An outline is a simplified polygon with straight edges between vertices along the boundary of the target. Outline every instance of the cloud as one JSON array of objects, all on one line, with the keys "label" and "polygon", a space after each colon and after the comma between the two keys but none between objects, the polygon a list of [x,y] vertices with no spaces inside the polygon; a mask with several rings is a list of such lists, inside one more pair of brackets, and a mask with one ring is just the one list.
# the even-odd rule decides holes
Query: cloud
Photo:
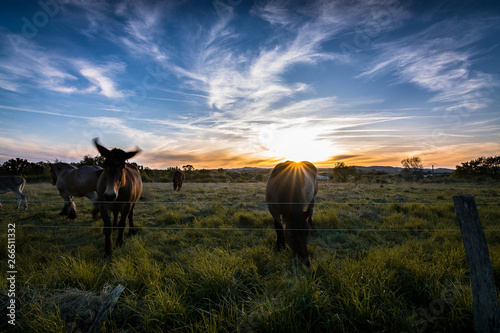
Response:
[{"label": "cloud", "polygon": [[12,91],[24,91],[30,88],[34,88],[61,92],[73,92],[77,89],[71,84],[77,79],[74,75],[63,69],[65,66],[65,61],[58,56],[55,56],[38,48],[35,44],[26,42],[24,50],[18,52],[9,48],[0,59],[0,77],[4,83],[2,86]]},{"label": "cloud", "polygon": [[43,114],[52,116],[63,117],[73,118],[80,119],[90,119],[92,118],[82,116],[78,116],[69,114],[64,114],[56,112],[34,109],[31,108],[17,107],[10,106],[0,105],[0,109],[4,109],[9,110],[27,112],[32,113]]},{"label": "cloud", "polygon": [[493,75],[476,70],[472,70],[474,60],[482,51],[473,48],[474,43],[484,37],[484,31],[490,29],[492,22],[487,19],[483,21],[472,20],[461,22],[453,21],[443,21],[435,24],[422,32],[406,37],[394,42],[379,44],[380,54],[369,68],[357,77],[373,77],[382,72],[388,72],[393,74],[402,82],[412,83],[435,94],[428,102],[437,102],[446,104],[448,109],[464,108],[473,111],[483,108],[492,102],[491,94],[481,94],[486,91],[492,91],[492,87],[499,84]]},{"label": "cloud", "polygon": [[120,98],[124,96],[124,93],[116,89],[117,84],[113,81],[112,77],[116,75],[125,71],[125,65],[122,63],[111,63],[106,65],[98,66],[93,65],[85,61],[76,61],[75,64],[79,71],[82,76],[83,76],[97,87],[99,88],[99,92],[106,97],[111,98]]},{"label": "cloud", "polygon": [[0,87],[10,91],[23,92],[33,89],[51,91],[66,94],[91,94],[98,93],[110,99],[123,97],[124,93],[118,89],[115,80],[116,75],[125,72],[125,65],[121,62],[98,64],[94,64],[87,60],[78,59],[57,50],[47,50],[31,41],[25,41],[23,50],[8,49],[0,60]]},{"label": "cloud", "polygon": [[321,61],[327,61],[336,58],[333,54],[325,53],[320,50],[321,43],[328,39],[330,33],[325,29],[306,24],[299,26],[292,34],[282,41],[278,45],[270,41],[263,41],[256,51],[248,52],[235,46],[246,36],[235,33],[230,20],[226,17],[213,24],[206,33],[190,30],[188,35],[183,36],[184,40],[191,41],[180,53],[185,55],[185,61],[175,66],[165,65],[175,74],[186,83],[188,87],[207,96],[207,102],[209,106],[234,115],[231,111],[242,110],[249,112],[268,110],[271,105],[287,97],[291,97],[308,89],[307,83],[299,82],[287,83],[284,78],[285,74],[295,66],[303,64],[315,64]]},{"label": "cloud", "polygon": [[[175,65],[164,65],[191,89],[207,95],[207,102],[209,107],[220,110],[230,117],[239,117],[243,114],[257,115],[268,112],[274,108],[276,104],[315,89],[306,82],[292,81],[287,74],[298,66],[313,66],[321,62],[344,61],[344,55],[337,51],[326,51],[323,45],[342,33],[354,31],[357,23],[368,17],[379,23],[385,29],[395,29],[409,14],[402,5],[381,5],[376,1],[369,2],[355,1],[351,3],[324,1],[301,2],[295,1],[270,1],[255,3],[250,14],[273,25],[273,34],[258,43],[251,51],[243,47],[237,47],[250,35],[242,30],[236,30],[237,24],[234,15],[225,16],[209,27],[201,31],[198,26],[178,29],[184,32],[181,38],[187,42],[178,52],[183,58]],[[389,13],[381,22],[384,10]],[[258,32],[261,27],[254,27]]]}]

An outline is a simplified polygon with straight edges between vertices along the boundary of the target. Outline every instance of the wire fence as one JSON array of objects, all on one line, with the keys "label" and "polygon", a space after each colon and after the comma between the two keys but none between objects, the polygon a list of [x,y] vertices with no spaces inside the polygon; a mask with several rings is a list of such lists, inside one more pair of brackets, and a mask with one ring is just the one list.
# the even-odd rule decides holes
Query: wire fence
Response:
[{"label": "wire fence", "polygon": [[[295,203],[283,202],[275,202],[257,201],[253,202],[245,201],[139,201],[135,204],[144,205],[203,205],[203,206],[220,204],[227,206],[235,206],[239,205],[248,206],[261,206],[265,209],[268,204],[290,204],[307,205],[308,203],[299,202]],[[420,233],[425,232],[460,232],[460,228],[440,228],[436,229],[424,228],[333,228],[295,229],[286,229],[292,231],[304,231],[306,230],[318,232],[416,232]],[[253,232],[264,231],[266,232],[278,230],[273,228],[233,227],[206,227],[184,226],[136,226],[135,229],[142,230],[183,231],[187,230],[208,231],[244,231]],[[420,205],[425,206],[430,205],[434,206],[443,205],[452,206],[454,202],[316,202],[314,206],[367,206],[390,205]],[[110,228],[117,229],[117,227],[110,227],[91,225],[41,225],[17,224],[17,226],[27,229],[101,229]],[[63,203],[63,200],[30,200],[29,203],[55,204],[59,205]],[[84,206],[94,204],[90,201],[80,197],[77,203]],[[500,202],[477,202],[477,206],[500,205]],[[114,204],[125,204],[130,203],[129,201],[113,201]],[[500,229],[484,229],[485,232],[499,232]],[[15,203],[17,200],[3,200],[3,204],[10,203]],[[95,202],[98,203],[111,203],[109,202]],[[7,227],[7,225],[1,225],[1,227]]]},{"label": "wire fence", "polygon": [[[140,200],[135,202],[127,201],[96,201],[95,204],[122,204],[133,203],[143,205],[147,205],[160,204],[164,205],[175,204],[206,204],[243,205],[254,205],[265,206],[270,204],[283,205],[307,205],[311,202],[278,202],[256,201],[257,202],[241,201],[152,201]],[[329,201],[327,202],[315,202],[314,206],[329,205],[408,205],[453,205],[453,202],[423,202],[409,201],[381,202],[333,202]],[[64,202],[63,200],[29,200],[28,203],[49,203],[60,204]],[[500,205],[500,202],[476,202],[476,205]],[[79,204],[91,204],[87,199],[79,199],[79,201],[72,201]],[[1,200],[2,204],[16,203],[16,200]]]},{"label": "wire fence", "polygon": [[[460,232],[460,229],[410,229],[406,228],[382,229],[344,228],[331,228],[297,229],[289,228],[285,230],[292,231],[328,232],[337,232],[341,233],[354,232],[366,232],[371,233],[386,232],[396,232],[400,233],[405,232],[417,233],[432,232],[449,232],[451,233]],[[135,226],[134,230],[182,231],[190,230],[191,231],[218,231],[241,232],[275,232],[278,230],[274,228],[257,228],[217,227],[163,227],[141,226]],[[16,225],[16,228],[20,227],[24,229],[99,229],[97,230],[111,229],[118,230],[118,227],[92,226],[62,225]],[[484,229],[484,233],[500,232],[500,229]]]},{"label": "wire fence", "polygon": [[[307,206],[310,202],[269,202],[261,200],[253,201],[223,200],[151,200],[147,198],[142,198],[134,204],[137,206],[192,206],[203,209],[211,205],[219,205],[239,208],[258,207],[260,211],[265,211],[268,205],[298,205]],[[348,202],[349,197],[337,197],[333,198],[321,198],[314,203],[317,212],[326,206],[341,207],[364,207],[389,206],[393,205],[401,207],[408,206],[453,206],[453,201],[444,199],[439,201],[417,201],[413,198],[394,199],[387,202],[383,199],[375,199],[367,201]],[[191,226],[165,226],[143,225],[137,227],[137,229],[144,230],[175,231],[196,230],[200,231],[249,232],[276,231],[271,222],[269,228],[219,226],[215,227]],[[326,228],[314,228],[315,232],[365,232],[369,233],[380,232],[413,232],[417,233],[428,232],[460,232],[459,227],[453,228],[426,228],[422,227],[398,228],[375,228],[372,223],[372,227],[360,228],[340,228],[336,227]],[[66,225],[62,224],[46,225],[31,225],[29,220],[25,218],[16,226],[32,229],[105,229],[103,225]],[[57,206],[62,205],[64,201],[60,198],[51,200],[29,199],[29,205]],[[75,197],[74,201],[78,206],[87,208],[94,203],[84,197]],[[500,202],[492,201],[487,195],[484,202],[476,202],[478,206],[500,205]],[[97,201],[96,204],[129,204],[129,201]],[[15,204],[17,200],[2,200],[5,210],[9,204]],[[485,229],[485,232],[499,232],[500,229]],[[159,222],[158,217],[154,221],[145,222],[149,225]],[[307,229],[287,229],[298,231]],[[214,197],[220,193],[213,193]],[[0,225],[6,227],[5,223]]]}]

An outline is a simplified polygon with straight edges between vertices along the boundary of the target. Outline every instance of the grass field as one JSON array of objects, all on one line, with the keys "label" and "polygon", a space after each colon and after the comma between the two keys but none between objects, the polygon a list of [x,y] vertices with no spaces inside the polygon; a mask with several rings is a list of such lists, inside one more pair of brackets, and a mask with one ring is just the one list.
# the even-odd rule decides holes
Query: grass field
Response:
[{"label": "grass field", "polygon": [[99,329],[103,332],[433,332],[473,332],[472,296],[467,263],[452,201],[454,194],[471,194],[475,197],[488,242],[497,285],[500,286],[500,188],[494,185],[440,184],[396,184],[374,185],[337,184],[321,182],[314,217],[316,230],[308,242],[313,261],[310,269],[296,266],[289,251],[276,253],[272,250],[275,236],[271,217],[264,202],[265,183],[219,184],[185,184],[181,192],[172,192],[171,184],[149,183],[144,185],[144,199],[136,205],[135,220],[140,229],[139,235],[126,238],[123,247],[117,248],[111,258],[105,260],[102,220],[91,222],[91,202],[85,198],[76,199],[79,216],[73,221],[58,216],[63,203],[54,186],[47,184],[28,184],[25,189],[30,205],[27,212],[13,210],[14,195],[1,195],[3,206],[0,212],[2,230],[0,243],[2,294],[2,316],[6,319],[8,299],[7,264],[7,225],[15,222],[16,258],[16,326],[0,320],[0,330],[11,332],[88,332],[101,304],[119,283],[125,287],[112,312]]}]

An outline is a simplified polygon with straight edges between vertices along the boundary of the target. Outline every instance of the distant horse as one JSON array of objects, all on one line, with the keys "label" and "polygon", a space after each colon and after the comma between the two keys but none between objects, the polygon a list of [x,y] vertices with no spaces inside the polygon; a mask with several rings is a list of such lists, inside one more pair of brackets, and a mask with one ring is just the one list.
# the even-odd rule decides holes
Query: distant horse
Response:
[{"label": "distant horse", "polygon": [[94,220],[98,218],[99,209],[97,203],[97,196],[96,192],[97,188],[97,182],[101,173],[104,171],[100,166],[83,166],[79,168],[66,163],[52,163],[50,167],[51,183],[55,185],[64,201],[63,209],[60,214],[72,219],[76,218],[76,206],[73,201],[73,197],[88,197],[93,203],[92,215]]},{"label": "distant horse", "polygon": [[[308,267],[310,267],[310,262],[307,244],[309,233],[313,226],[312,217],[315,197],[318,191],[318,179],[317,170],[315,166],[309,162],[302,162],[298,163],[290,161],[279,164],[273,169],[266,185],[266,200],[270,212],[273,218],[277,235],[276,246],[276,250],[279,251],[284,248],[288,243],[295,258]],[[283,230],[282,219],[286,226],[285,232]]]},{"label": "distant horse", "polygon": [[[20,206],[21,200],[24,205],[24,209],[27,210],[27,201],[25,196],[22,191],[26,183],[25,179],[19,176],[0,176],[0,194],[4,194],[10,192],[12,192],[17,196],[16,207],[17,210]],[[0,202],[0,209],[2,206]]]},{"label": "distant horse", "polygon": [[185,177],[184,173],[181,170],[177,169],[176,169],[173,174],[173,186],[174,190],[179,191],[181,190],[183,181],[184,181]]},{"label": "distant horse", "polygon": [[[118,229],[117,245],[122,246],[124,239],[124,232],[127,216],[129,220],[129,233],[132,235],[136,233],[133,221],[133,211],[136,203],[140,198],[143,190],[141,177],[138,169],[133,165],[125,162],[141,151],[138,147],[137,151],[127,152],[117,148],[110,150],[100,145],[95,137],[94,143],[98,151],[105,159],[104,166],[104,170],[99,179],[97,187],[97,191],[99,202],[99,208],[104,224],[103,232],[105,237],[105,252],[106,256],[110,256],[113,250],[112,235],[114,229]],[[111,224],[111,212],[114,216],[113,224]],[[118,223],[118,213],[122,214]]]}]

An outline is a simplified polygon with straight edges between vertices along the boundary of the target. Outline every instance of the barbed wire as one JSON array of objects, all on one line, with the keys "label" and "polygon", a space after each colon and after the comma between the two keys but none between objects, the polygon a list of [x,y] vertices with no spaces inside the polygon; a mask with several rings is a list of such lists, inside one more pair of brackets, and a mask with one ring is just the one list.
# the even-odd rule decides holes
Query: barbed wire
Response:
[{"label": "barbed wire", "polygon": [[[125,204],[129,203],[142,204],[229,204],[234,205],[241,204],[266,205],[270,204],[283,205],[309,205],[309,202],[273,202],[259,201],[255,202],[233,201],[156,201],[140,200],[135,202],[129,201],[96,201],[95,204]],[[317,205],[453,205],[453,202],[330,202],[332,201],[324,202],[314,202],[315,207]],[[64,203],[64,200],[28,200],[28,203]],[[500,202],[476,202],[476,205],[500,205]],[[71,201],[80,204],[89,204],[94,202],[79,198],[78,201]],[[2,204],[9,203],[16,203],[16,200],[1,200]]]},{"label": "barbed wire", "polygon": [[[322,232],[330,231],[343,232],[460,232],[460,229],[407,229],[395,228],[373,229],[351,228],[325,228],[303,229],[294,228],[296,229],[287,229],[289,231],[299,231]],[[134,226],[133,229],[138,230],[161,230],[182,231],[186,230],[209,231],[271,231],[284,230],[286,229],[267,228],[225,227],[220,228],[214,227],[162,227],[140,226]],[[116,230],[120,227],[90,226],[64,225],[16,225],[16,227],[29,228],[51,229],[55,228],[74,229],[112,229]],[[484,229],[484,232],[500,232],[500,229]]]}]

